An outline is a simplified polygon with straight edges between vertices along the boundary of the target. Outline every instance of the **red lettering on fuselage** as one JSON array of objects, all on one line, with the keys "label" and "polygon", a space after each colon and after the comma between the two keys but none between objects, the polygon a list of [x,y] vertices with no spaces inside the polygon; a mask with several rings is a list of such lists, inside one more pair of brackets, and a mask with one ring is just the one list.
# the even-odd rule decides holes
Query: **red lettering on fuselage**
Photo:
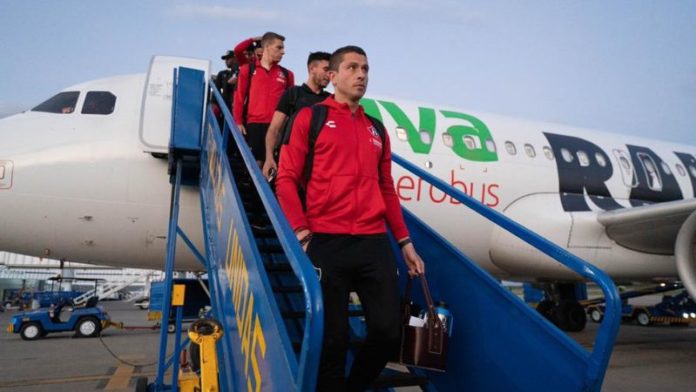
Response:
[{"label": "red lettering on fuselage", "polygon": [[[409,175],[402,175],[396,181],[396,191],[398,196],[401,201],[405,202],[414,200],[419,201],[427,199],[434,204],[441,204],[445,202],[449,199],[449,204],[454,205],[462,204],[461,203],[428,183],[423,184],[423,179],[419,177],[415,178]],[[480,183],[470,182],[466,183],[455,178],[455,171],[451,169],[449,185],[473,198],[474,198],[489,207],[495,207],[499,205],[500,199],[497,193],[500,185],[496,183]],[[423,196],[423,191],[427,186],[427,193]]]}]

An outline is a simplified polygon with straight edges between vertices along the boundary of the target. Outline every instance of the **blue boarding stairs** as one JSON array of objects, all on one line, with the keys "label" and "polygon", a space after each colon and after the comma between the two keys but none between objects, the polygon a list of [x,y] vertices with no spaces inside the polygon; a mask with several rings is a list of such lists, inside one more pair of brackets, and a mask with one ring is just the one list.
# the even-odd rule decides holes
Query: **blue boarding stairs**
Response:
[{"label": "blue boarding stairs", "polygon": [[[323,322],[322,296],[317,276],[295,236],[214,84],[205,82],[203,72],[181,67],[175,72],[169,161],[173,194],[166,276],[172,276],[175,243],[178,236],[196,253],[208,272],[213,317],[221,323],[224,334],[217,343],[220,391],[314,391],[321,349]],[[452,187],[395,154],[392,161],[421,178],[488,219],[600,287],[607,301],[606,314],[589,352],[513,294],[425,223],[405,208],[404,215],[414,243],[425,263],[433,297],[446,300],[456,322],[449,343],[448,369],[443,373],[390,365],[373,385],[373,390],[389,390],[403,386],[416,386],[428,391],[600,391],[620,322],[620,301],[614,284],[602,271]],[[178,224],[178,195],[180,186],[198,186],[200,190],[205,252],[198,252]],[[168,362],[161,347],[157,381],[150,390],[176,390],[176,376],[168,386],[163,381],[164,370],[169,366],[177,367],[176,352]],[[352,350],[360,346],[362,315],[359,305],[351,305],[350,313],[355,339]],[[223,121],[219,121],[212,110],[213,103],[221,109]],[[179,349],[187,342],[176,339],[175,348]],[[401,261],[402,285],[406,275]]]}]

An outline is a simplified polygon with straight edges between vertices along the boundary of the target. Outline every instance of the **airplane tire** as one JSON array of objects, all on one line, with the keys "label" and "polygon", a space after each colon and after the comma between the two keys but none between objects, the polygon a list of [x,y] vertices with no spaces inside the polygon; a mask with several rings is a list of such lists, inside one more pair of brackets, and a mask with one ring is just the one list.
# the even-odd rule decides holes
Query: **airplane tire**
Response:
[{"label": "airplane tire", "polygon": [[555,320],[554,322],[553,317],[554,313],[553,310],[555,306],[553,302],[544,300],[544,301],[539,302],[539,303],[536,308],[537,311],[547,319],[555,324]]},{"label": "airplane tire", "polygon": [[40,338],[44,335],[44,331],[40,324],[36,322],[28,322],[21,327],[20,334],[21,338],[28,341],[35,340]]},{"label": "airplane tire", "polygon": [[644,310],[640,310],[635,314],[635,319],[638,324],[642,326],[647,326],[651,324],[650,317],[648,313]]},{"label": "airplane tire", "polygon": [[134,391],[137,392],[147,392],[148,390],[148,381],[147,377],[137,377]]},{"label": "airplane tire", "polygon": [[569,332],[580,332],[585,328],[587,320],[587,316],[583,307],[576,302],[572,301],[562,302],[556,309],[557,326],[563,330]]},{"label": "airplane tire", "polygon": [[92,317],[85,317],[80,320],[76,325],[75,330],[76,336],[81,337],[94,337],[98,335],[101,329],[100,322],[96,318]]}]

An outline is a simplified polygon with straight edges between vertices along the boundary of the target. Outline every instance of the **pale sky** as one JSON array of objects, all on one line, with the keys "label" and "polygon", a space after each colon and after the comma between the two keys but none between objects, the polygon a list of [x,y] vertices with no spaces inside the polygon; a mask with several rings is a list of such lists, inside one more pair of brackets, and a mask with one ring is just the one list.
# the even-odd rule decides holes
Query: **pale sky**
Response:
[{"label": "pale sky", "polygon": [[219,56],[243,39],[270,30],[286,35],[286,56],[282,63],[296,73],[298,82],[305,79],[305,58],[310,51],[335,49],[348,43],[362,46],[367,52],[371,67],[368,94],[428,102],[457,108],[548,121],[618,133],[658,138],[696,145],[696,1],[568,1],[550,0],[528,1],[372,0],[336,1],[131,1],[22,1],[0,0],[0,116],[34,106],[69,85],[118,74],[145,73],[151,56],[157,54],[188,56],[212,59],[216,71],[223,66]]}]

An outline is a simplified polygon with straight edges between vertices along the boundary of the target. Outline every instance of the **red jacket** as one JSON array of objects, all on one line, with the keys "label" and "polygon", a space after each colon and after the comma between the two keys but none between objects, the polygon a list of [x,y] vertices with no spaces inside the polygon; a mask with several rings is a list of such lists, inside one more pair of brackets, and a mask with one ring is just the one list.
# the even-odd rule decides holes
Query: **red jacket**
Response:
[{"label": "red jacket", "polygon": [[[248,86],[249,76],[249,64],[240,67],[236,89],[233,102],[233,115],[237,124],[260,123],[270,123],[274,112],[279,101],[282,95],[286,89],[294,85],[294,75],[289,69],[287,78],[279,65],[275,64],[268,70],[262,67],[259,61],[256,61],[254,75],[252,75],[251,87],[250,91]],[[249,92],[250,100],[248,104],[248,110],[246,118],[243,118],[243,112],[244,102]]]},{"label": "red jacket", "polygon": [[398,240],[408,236],[391,174],[391,154],[389,138],[385,135],[384,147],[379,135],[360,106],[353,115],[347,105],[336,102],[332,96],[318,104],[328,106],[327,120],[316,141],[312,173],[307,187],[306,202],[306,211],[304,211],[298,193],[298,186],[302,181],[308,146],[309,125],[312,114],[311,108],[304,108],[298,114],[293,124],[289,143],[282,147],[280,164],[276,185],[276,192],[281,206],[293,229],[307,228],[313,232],[337,234],[377,234],[386,232],[385,220]]}]

